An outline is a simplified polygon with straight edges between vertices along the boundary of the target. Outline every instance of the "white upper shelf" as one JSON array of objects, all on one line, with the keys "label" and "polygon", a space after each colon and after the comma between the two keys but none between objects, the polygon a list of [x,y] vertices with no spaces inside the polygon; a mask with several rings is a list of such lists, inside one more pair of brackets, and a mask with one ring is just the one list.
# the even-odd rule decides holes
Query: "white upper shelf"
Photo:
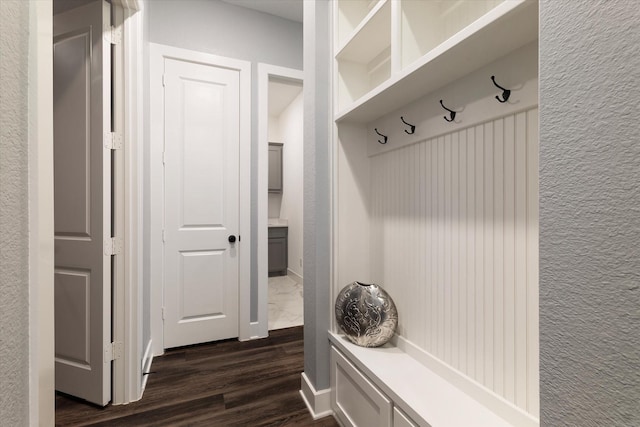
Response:
[{"label": "white upper shelf", "polygon": [[350,36],[339,49],[336,58],[346,58],[351,61],[363,63],[369,62],[372,58],[379,54],[383,47],[389,46],[390,40],[390,22],[391,24],[390,0],[381,0],[374,6],[363,20],[354,30]]},{"label": "white upper shelf", "polygon": [[344,121],[366,123],[378,118],[428,94],[513,51],[538,38],[538,4],[536,0],[509,0],[502,3],[476,21],[469,25],[410,65],[369,92],[338,113],[334,118],[336,122]]}]

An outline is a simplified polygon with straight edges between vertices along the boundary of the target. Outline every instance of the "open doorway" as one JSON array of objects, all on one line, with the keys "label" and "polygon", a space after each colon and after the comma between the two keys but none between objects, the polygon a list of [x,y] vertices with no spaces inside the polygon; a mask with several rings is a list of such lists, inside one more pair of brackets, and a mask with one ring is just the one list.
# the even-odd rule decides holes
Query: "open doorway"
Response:
[{"label": "open doorway", "polygon": [[303,122],[303,73],[299,70],[265,64],[258,64],[259,94],[259,128],[258,231],[258,318],[261,336],[266,336],[270,330],[303,325]]},{"label": "open doorway", "polygon": [[268,80],[268,244],[268,329],[271,330],[303,325],[303,193],[303,114],[302,81],[270,76]]}]

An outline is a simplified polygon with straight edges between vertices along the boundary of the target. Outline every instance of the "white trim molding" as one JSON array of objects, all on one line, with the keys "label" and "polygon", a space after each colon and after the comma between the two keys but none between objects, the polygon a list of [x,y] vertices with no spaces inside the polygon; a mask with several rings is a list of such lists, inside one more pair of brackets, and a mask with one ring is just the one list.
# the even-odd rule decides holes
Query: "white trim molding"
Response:
[{"label": "white trim molding", "polygon": [[28,105],[28,149],[29,251],[28,269],[29,275],[29,406],[29,426],[53,425],[55,420],[54,390],[55,386],[54,341],[54,221],[53,160],[53,68],[52,41],[53,33],[52,0],[29,2]]},{"label": "white trim molding", "polygon": [[140,399],[146,387],[149,375],[149,374],[153,359],[152,345],[152,341],[149,341],[145,350],[144,354],[142,358],[141,368],[141,372],[142,380],[141,382]]},{"label": "white trim molding", "polygon": [[164,196],[162,159],[164,135],[164,94],[162,78],[165,58],[171,58],[216,66],[239,71],[240,81],[240,205],[239,234],[246,243],[239,246],[239,340],[247,340],[253,338],[250,316],[250,304],[251,286],[250,282],[251,254],[250,248],[251,236],[250,218],[251,214],[251,87],[251,62],[158,44],[149,43],[150,59],[150,84],[149,163],[150,201],[150,271],[151,337],[153,344],[153,355],[159,355],[164,353],[163,321],[162,317],[164,284],[163,275],[163,246],[162,237]]},{"label": "white trim molding", "polygon": [[290,279],[294,280],[297,284],[303,285],[303,276],[301,276],[290,268],[288,268],[287,271],[287,275]]},{"label": "white trim molding", "polygon": [[257,174],[257,228],[256,232],[257,246],[257,289],[258,295],[257,300],[258,318],[258,337],[268,337],[268,144],[269,140],[268,135],[268,99],[269,95],[268,91],[269,81],[271,77],[299,82],[303,81],[304,71],[259,62],[257,66],[258,72],[258,132],[257,153],[258,157]]},{"label": "white trim molding", "polygon": [[124,403],[129,403],[141,399],[146,379],[142,373],[145,360],[144,345],[142,341],[143,307],[143,192],[142,188],[144,167],[143,158],[144,123],[143,104],[143,67],[142,60],[144,51],[143,38],[143,16],[145,3],[141,0],[120,0],[124,10],[123,33],[123,78],[124,128],[123,132],[124,142],[124,229],[125,277],[124,326],[125,376]]},{"label": "white trim molding", "polygon": [[301,375],[301,388],[300,393],[313,419],[315,420],[329,416],[333,416],[334,412],[331,408],[331,390],[330,388],[318,391],[317,391],[304,372]]}]

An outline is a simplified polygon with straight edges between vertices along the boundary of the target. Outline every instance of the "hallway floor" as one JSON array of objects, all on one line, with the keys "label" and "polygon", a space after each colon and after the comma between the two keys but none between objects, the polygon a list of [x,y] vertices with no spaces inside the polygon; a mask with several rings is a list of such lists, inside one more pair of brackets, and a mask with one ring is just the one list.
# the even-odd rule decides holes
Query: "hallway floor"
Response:
[{"label": "hallway floor", "polygon": [[331,416],[315,421],[311,418],[299,393],[303,360],[303,327],[294,327],[271,332],[269,338],[242,342],[230,340],[168,350],[163,356],[155,358],[152,365],[152,371],[143,400],[126,405],[99,408],[63,395],[56,396],[56,426],[202,426],[213,427],[240,426],[244,427],[265,426],[307,426],[338,427],[337,422]]},{"label": "hallway floor", "polygon": [[276,276],[268,278],[268,329],[273,330],[303,325],[303,285],[297,283],[288,276]]}]

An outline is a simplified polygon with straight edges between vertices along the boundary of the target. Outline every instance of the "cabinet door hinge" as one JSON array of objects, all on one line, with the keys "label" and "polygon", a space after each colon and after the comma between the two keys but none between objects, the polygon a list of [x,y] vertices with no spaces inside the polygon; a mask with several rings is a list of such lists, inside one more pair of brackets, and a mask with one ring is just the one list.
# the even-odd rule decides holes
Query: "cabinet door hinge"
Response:
[{"label": "cabinet door hinge", "polygon": [[104,363],[106,363],[115,360],[121,359],[123,354],[123,342],[113,342],[106,345],[104,349]]},{"label": "cabinet door hinge", "polygon": [[165,87],[166,87],[166,76],[164,73],[162,76],[162,86]]},{"label": "cabinet door hinge", "polygon": [[123,143],[123,138],[121,133],[113,132],[105,132],[103,137],[105,149],[117,150],[122,149]]},{"label": "cabinet door hinge", "polygon": [[165,319],[165,309],[163,306],[161,309],[162,317],[163,322]]},{"label": "cabinet door hinge", "polygon": [[122,31],[120,27],[106,26],[104,29],[104,36],[106,41],[111,44],[116,45],[121,44],[122,40]]},{"label": "cabinet door hinge", "polygon": [[163,151],[162,156],[162,164],[165,165],[166,165],[166,151]]},{"label": "cabinet door hinge", "polygon": [[162,242],[165,243],[166,241],[166,233],[164,229],[162,231]]},{"label": "cabinet door hinge", "polygon": [[122,250],[122,240],[118,238],[113,237],[105,240],[104,245],[104,254],[108,256],[116,255],[121,254]]}]

